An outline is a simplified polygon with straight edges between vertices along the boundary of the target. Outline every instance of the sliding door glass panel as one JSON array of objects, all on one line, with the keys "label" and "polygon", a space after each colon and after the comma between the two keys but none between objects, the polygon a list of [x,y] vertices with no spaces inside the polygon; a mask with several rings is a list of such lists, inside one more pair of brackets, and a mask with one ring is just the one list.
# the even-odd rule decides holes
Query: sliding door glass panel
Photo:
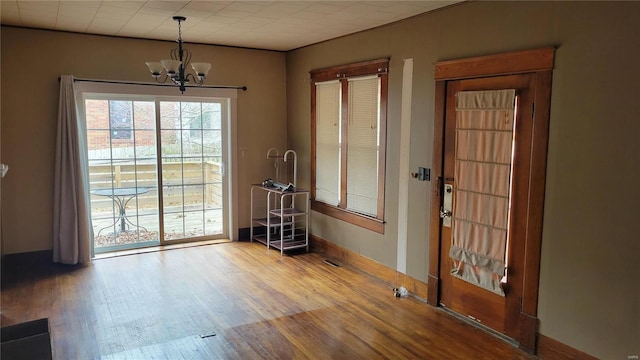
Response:
[{"label": "sliding door glass panel", "polygon": [[228,203],[224,161],[226,155],[225,130],[228,104],[226,99],[200,99],[185,101],[181,98],[157,98],[150,96],[103,94],[85,94],[84,100],[87,135],[91,199],[92,223],[94,234],[94,251],[98,253],[181,241],[223,238],[228,236],[228,214],[224,204]]},{"label": "sliding door glass panel", "polygon": [[222,103],[206,103],[204,107],[202,124],[203,132],[203,154],[205,169],[205,181],[204,188],[205,194],[204,231],[206,235],[226,234],[225,226],[227,213],[224,209],[226,189],[224,181],[225,177],[225,172],[223,158],[224,140],[222,121],[224,115]]},{"label": "sliding door glass panel", "polygon": [[92,221],[94,236],[94,251],[97,253],[142,246],[159,244],[159,212],[157,192],[157,162],[155,114],[156,114],[154,101],[125,99],[106,96],[85,99],[85,117],[87,125],[87,135]]},{"label": "sliding door glass panel", "polygon": [[212,103],[193,101],[184,102],[174,101],[160,101],[160,111],[162,164],[163,202],[165,241],[194,238],[224,234],[223,190],[219,190],[214,186],[223,187],[223,141],[221,125],[222,111],[221,103]]}]

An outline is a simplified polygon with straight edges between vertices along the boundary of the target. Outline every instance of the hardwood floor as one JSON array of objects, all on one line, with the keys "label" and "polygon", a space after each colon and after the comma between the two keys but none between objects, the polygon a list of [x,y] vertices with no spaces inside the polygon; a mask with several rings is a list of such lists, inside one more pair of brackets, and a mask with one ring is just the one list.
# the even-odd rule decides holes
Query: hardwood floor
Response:
[{"label": "hardwood floor", "polygon": [[352,359],[536,359],[507,343],[414,298],[395,298],[389,286],[350,267],[334,267],[324,262],[326,256],[314,252],[281,257],[279,253],[256,243],[234,242],[94,260],[88,267],[45,266],[38,270],[31,267],[3,273],[1,297],[2,326],[44,317],[50,320],[54,359]]}]

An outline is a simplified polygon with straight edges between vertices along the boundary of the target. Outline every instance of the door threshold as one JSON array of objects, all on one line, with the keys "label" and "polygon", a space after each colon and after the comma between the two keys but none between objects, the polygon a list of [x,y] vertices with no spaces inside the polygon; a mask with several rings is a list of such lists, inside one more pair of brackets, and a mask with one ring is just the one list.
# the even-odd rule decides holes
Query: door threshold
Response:
[{"label": "door threshold", "polygon": [[122,250],[97,254],[91,260],[97,260],[101,259],[132,255],[171,250],[194,247],[210,245],[224,243],[228,243],[233,241],[229,239],[217,239],[215,240],[210,240],[164,245],[153,246],[141,248],[133,249]]},{"label": "door threshold", "polygon": [[461,320],[466,323],[471,325],[478,329],[483,331],[507,343],[512,345],[517,348],[519,348],[519,342],[512,338],[489,327],[483,324],[473,320],[446,307],[439,305],[437,308],[449,315]]}]

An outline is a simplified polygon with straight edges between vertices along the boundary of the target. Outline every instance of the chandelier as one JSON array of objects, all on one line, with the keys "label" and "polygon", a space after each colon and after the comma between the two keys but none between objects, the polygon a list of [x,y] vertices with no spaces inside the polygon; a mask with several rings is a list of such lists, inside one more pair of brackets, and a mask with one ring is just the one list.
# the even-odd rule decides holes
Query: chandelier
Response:
[{"label": "chandelier", "polygon": [[[191,58],[191,52],[183,47],[183,43],[181,35],[181,22],[185,21],[187,17],[179,16],[173,16],[173,20],[178,21],[178,48],[174,48],[170,53],[171,59],[162,60],[159,62],[145,62],[157,83],[164,83],[170,79],[180,90],[183,94],[186,88],[185,84],[192,82],[198,85],[203,85],[205,78],[211,67],[211,63],[195,62],[190,64],[196,74],[187,73],[186,69],[190,62]],[[162,77],[163,70],[167,73]]]}]

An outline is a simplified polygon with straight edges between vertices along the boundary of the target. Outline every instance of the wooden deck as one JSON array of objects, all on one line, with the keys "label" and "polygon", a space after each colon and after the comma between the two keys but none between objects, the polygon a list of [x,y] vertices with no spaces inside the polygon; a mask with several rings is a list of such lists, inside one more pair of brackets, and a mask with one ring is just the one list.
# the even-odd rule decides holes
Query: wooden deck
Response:
[{"label": "wooden deck", "polygon": [[94,260],[91,265],[84,267],[45,265],[3,272],[1,299],[2,305],[2,326],[48,317],[51,325],[54,359],[390,359],[536,359],[505,342],[416,299],[394,297],[391,287],[347,266],[334,267],[324,262],[326,256],[316,253],[303,253],[281,257],[279,253],[256,243],[234,242]]},{"label": "wooden deck", "polygon": [[[133,208],[127,208],[127,220],[134,224],[126,223],[127,232],[121,233],[120,228],[120,222],[119,217],[114,217],[114,211],[92,212],[92,223],[94,234],[94,245],[96,252],[111,251],[122,245],[131,246],[159,241],[159,218],[157,209],[140,209],[137,213],[134,206]],[[182,207],[171,207],[166,209],[170,212],[164,216],[165,240],[178,240],[189,238],[220,235],[223,231],[222,209],[207,208],[207,217],[203,220],[203,214],[200,210],[202,206],[191,206],[185,208],[185,214]]]},{"label": "wooden deck", "polygon": [[[159,237],[157,164],[154,158],[135,161],[122,160],[112,163],[105,160],[104,165],[93,161],[90,167],[90,172],[92,224],[95,238],[94,247],[96,252],[111,251],[119,248],[140,245],[145,246],[153,242],[158,243]],[[221,234],[223,229],[222,211],[211,211],[223,207],[222,186],[219,163],[211,161],[183,161],[163,163],[163,179],[165,240],[177,240]],[[118,202],[109,196],[95,192],[112,188],[116,191],[134,188],[145,188],[149,191],[142,191],[135,196],[125,196],[121,201],[126,203],[126,220],[132,222],[125,225],[126,231],[122,232],[119,222],[119,213]],[[203,205],[208,214],[204,217],[195,210],[203,210]]]}]

